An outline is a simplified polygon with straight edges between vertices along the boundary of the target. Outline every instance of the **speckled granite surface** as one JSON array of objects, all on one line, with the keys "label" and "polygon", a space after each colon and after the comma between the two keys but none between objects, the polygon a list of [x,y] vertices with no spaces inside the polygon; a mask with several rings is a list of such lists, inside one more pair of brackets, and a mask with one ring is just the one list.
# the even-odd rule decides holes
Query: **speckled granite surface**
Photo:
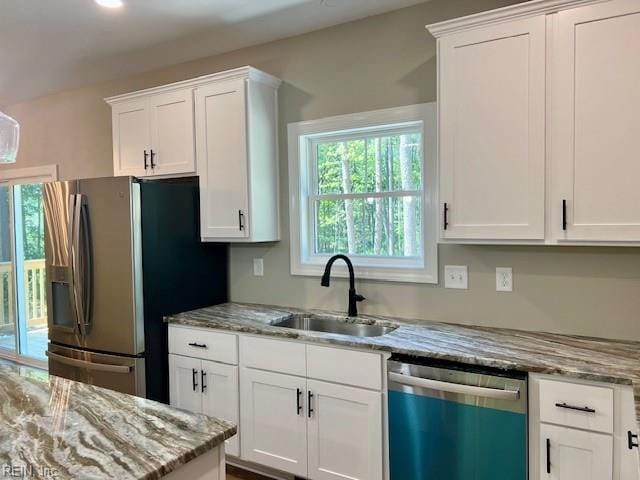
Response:
[{"label": "speckled granite surface", "polygon": [[399,326],[393,333],[378,337],[358,337],[298,330],[271,325],[294,314],[310,313],[300,309],[233,303],[228,303],[166,317],[167,322],[197,327],[215,328],[316,342],[399,353],[454,361],[463,363],[531,372],[554,374],[605,382],[633,385],[634,390],[637,420],[640,429],[640,342],[630,342],[504,329],[468,326],[408,320],[398,320],[387,317],[366,315],[353,319],[334,312],[309,311],[334,316],[338,320]]},{"label": "speckled granite surface", "polygon": [[175,409],[163,404],[65,379],[6,363],[0,363],[0,477],[50,479],[157,479],[219,445],[236,432],[236,427],[229,423],[206,416]]}]

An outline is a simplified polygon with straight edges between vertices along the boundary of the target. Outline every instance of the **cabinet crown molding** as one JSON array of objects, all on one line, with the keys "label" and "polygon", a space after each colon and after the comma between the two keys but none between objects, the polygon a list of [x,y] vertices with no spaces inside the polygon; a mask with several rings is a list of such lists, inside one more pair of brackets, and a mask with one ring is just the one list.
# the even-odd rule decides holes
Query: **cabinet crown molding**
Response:
[{"label": "cabinet crown molding", "polygon": [[139,97],[175,90],[191,87],[196,87],[203,84],[219,81],[235,79],[250,79],[259,82],[277,89],[281,83],[281,80],[269,74],[250,66],[245,66],[230,70],[206,75],[172,83],[118,95],[105,98],[105,102],[111,105]]},{"label": "cabinet crown molding", "polygon": [[428,25],[425,27],[434,37],[439,38],[451,34],[491,24],[496,24],[539,15],[555,13],[564,10],[586,5],[606,2],[611,0],[531,0],[519,4],[452,19]]}]

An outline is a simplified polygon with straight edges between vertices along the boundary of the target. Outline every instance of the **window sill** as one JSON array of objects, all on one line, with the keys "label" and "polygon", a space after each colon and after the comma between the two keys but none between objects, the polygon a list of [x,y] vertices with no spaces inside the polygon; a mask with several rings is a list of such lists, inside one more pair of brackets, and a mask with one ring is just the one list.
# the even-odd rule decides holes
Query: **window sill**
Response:
[{"label": "window sill", "polygon": [[[389,282],[420,283],[425,284],[437,284],[438,280],[437,273],[432,273],[423,268],[397,268],[367,267],[354,264],[355,276],[357,280],[362,279]],[[314,264],[309,263],[305,264],[292,265],[291,270],[291,275],[302,276],[311,276],[320,278],[324,272],[324,265]],[[331,273],[332,277],[343,278],[349,278],[347,267],[338,263],[333,265]]]}]

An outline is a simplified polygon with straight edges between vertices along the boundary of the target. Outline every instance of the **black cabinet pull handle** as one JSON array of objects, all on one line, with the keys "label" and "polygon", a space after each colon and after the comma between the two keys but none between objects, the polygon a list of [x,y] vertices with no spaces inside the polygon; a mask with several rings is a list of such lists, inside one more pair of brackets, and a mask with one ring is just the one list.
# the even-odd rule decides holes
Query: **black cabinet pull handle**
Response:
[{"label": "black cabinet pull handle", "polygon": [[154,169],[156,165],[154,162],[154,156],[156,155],[152,149],[150,151],[150,165],[152,169]]},{"label": "black cabinet pull handle", "polygon": [[580,407],[569,405],[563,402],[564,403],[556,403],[555,406],[561,408],[579,411],[589,413],[596,413],[596,410],[589,407]]},{"label": "black cabinet pull handle", "polygon": [[630,450],[634,448],[639,448],[638,438],[638,434],[634,434],[630,431],[628,431],[628,447]]},{"label": "black cabinet pull handle", "polygon": [[562,201],[562,228],[565,232],[567,229],[567,202],[564,198]]},{"label": "black cabinet pull handle", "polygon": [[296,388],[296,408],[297,406],[296,414],[299,416],[302,410],[301,400],[302,390],[298,388]]},{"label": "black cabinet pull handle", "polygon": [[204,393],[207,386],[205,383],[206,373],[204,370],[201,370],[201,392]]},{"label": "black cabinet pull handle", "polygon": [[190,346],[200,348],[207,348],[207,345],[205,344],[201,344],[194,342],[187,344]]},{"label": "black cabinet pull handle", "polygon": [[148,165],[147,160],[149,155],[146,150],[143,150],[143,155],[144,169],[146,170],[148,169]]},{"label": "black cabinet pull handle", "polygon": [[242,210],[238,210],[238,215],[239,229],[241,232],[244,228],[244,212],[243,214]]},{"label": "black cabinet pull handle", "polygon": [[197,379],[197,373],[198,373],[196,369],[192,369],[192,387],[195,392],[198,386]]},{"label": "black cabinet pull handle", "polygon": [[311,391],[308,391],[308,417],[311,418],[314,411],[314,410],[312,407],[312,403],[313,395]]},{"label": "black cabinet pull handle", "polygon": [[547,474],[551,474],[551,460],[550,456],[551,446],[551,442],[549,438],[547,438],[546,441],[546,468]]},{"label": "black cabinet pull handle", "polygon": [[446,230],[447,230],[449,224],[448,219],[448,214],[449,208],[447,203],[445,201],[443,208],[443,229]]}]

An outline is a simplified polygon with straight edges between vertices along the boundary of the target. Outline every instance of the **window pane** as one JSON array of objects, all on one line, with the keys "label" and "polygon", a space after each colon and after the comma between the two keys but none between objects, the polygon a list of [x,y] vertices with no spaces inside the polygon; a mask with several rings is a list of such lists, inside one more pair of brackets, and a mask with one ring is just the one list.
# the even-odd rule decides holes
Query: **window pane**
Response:
[{"label": "window pane", "polygon": [[315,254],[329,254],[342,253],[354,255],[388,257],[416,257],[422,254],[422,220],[420,196],[395,196],[393,197],[344,200],[317,200],[315,205],[316,213],[316,231]]},{"label": "window pane", "polygon": [[14,304],[12,254],[10,222],[10,191],[8,186],[0,186],[0,348],[14,351],[16,343],[15,338],[15,313]]},{"label": "window pane", "polygon": [[316,148],[317,176],[318,185],[316,190],[317,194],[359,193],[420,190],[422,186],[422,166],[421,135],[418,131],[414,133],[354,139],[337,142],[328,142],[318,143]]},{"label": "window pane", "polygon": [[20,340],[20,354],[34,358],[44,360],[48,337],[47,326],[44,238],[44,220],[41,184],[29,184],[14,187],[16,254],[17,277],[18,291],[17,299],[18,303]]}]

